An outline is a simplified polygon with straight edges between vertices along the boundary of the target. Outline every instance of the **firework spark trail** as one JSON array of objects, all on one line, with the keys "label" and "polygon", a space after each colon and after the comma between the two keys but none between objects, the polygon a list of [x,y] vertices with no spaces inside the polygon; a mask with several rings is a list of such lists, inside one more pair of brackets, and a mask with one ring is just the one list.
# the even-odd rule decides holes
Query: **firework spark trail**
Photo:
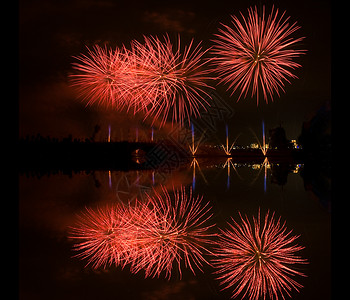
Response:
[{"label": "firework spark trail", "polygon": [[285,82],[291,83],[288,78],[298,78],[290,71],[302,66],[292,60],[305,53],[305,50],[298,50],[292,49],[296,44],[304,39],[303,37],[294,39],[292,36],[300,27],[296,26],[296,22],[291,25],[288,24],[289,17],[284,19],[285,11],[279,18],[277,9],[275,12],[273,7],[266,21],[264,5],[260,16],[256,7],[248,9],[248,18],[241,13],[242,21],[236,16],[232,16],[232,27],[222,24],[223,28],[219,28],[219,34],[216,34],[215,44],[212,51],[215,56],[213,60],[215,69],[218,73],[220,78],[220,83],[228,84],[228,89],[232,89],[232,96],[237,90],[241,90],[238,99],[239,101],[243,94],[245,99],[250,89],[252,98],[256,95],[257,105],[259,102],[259,93],[263,94],[264,99],[267,104],[269,96],[273,102],[273,94],[280,95],[280,90],[284,91]]},{"label": "firework spark trail", "polygon": [[216,254],[217,258],[213,262],[214,267],[217,268],[216,273],[221,284],[224,285],[224,289],[233,288],[232,298],[238,297],[240,294],[242,299],[247,298],[256,300],[261,299],[265,299],[267,295],[272,299],[278,299],[280,295],[285,300],[284,294],[287,294],[290,298],[292,289],[299,290],[303,286],[294,280],[294,275],[305,276],[304,274],[298,271],[293,268],[295,264],[306,264],[306,260],[296,255],[296,253],[305,247],[293,245],[298,236],[291,236],[292,231],[287,232],[285,225],[280,223],[280,218],[276,221],[274,218],[274,212],[270,218],[268,211],[262,224],[260,220],[260,210],[257,219],[254,216],[252,224],[247,217],[243,218],[240,213],[241,223],[239,224],[233,220],[233,224],[229,223],[229,228],[226,230],[221,230],[221,235],[217,243],[218,247]]},{"label": "firework spark trail", "polygon": [[240,135],[240,134],[238,135],[231,145],[230,147],[229,144],[229,136],[228,131],[228,127],[227,123],[225,127],[226,131],[226,145],[222,144],[221,143],[221,148],[222,148],[227,156],[230,156],[231,155],[231,151],[237,140]]},{"label": "firework spark trail", "polygon": [[195,156],[198,149],[201,144],[202,141],[205,136],[206,130],[203,131],[202,134],[197,142],[197,144],[195,144],[195,135],[194,126],[192,122],[191,124],[191,144],[189,145],[189,149],[192,156],[193,157]]}]

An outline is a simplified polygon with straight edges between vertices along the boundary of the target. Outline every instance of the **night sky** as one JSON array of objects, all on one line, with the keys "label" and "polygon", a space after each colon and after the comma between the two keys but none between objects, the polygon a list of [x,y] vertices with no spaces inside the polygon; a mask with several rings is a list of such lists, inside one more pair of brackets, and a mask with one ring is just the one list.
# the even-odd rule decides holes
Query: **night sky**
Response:
[{"label": "night sky", "polygon": [[[203,48],[209,47],[220,23],[229,24],[231,14],[247,13],[247,8],[256,5],[266,5],[266,12],[270,11],[273,4],[282,11],[302,28],[295,33],[296,37],[305,36],[304,41],[299,44],[300,48],[307,50],[307,54],[296,60],[303,66],[294,72],[300,79],[292,79],[291,84],[286,84],[286,92],[281,94],[280,99],[276,96],[273,103],[266,104],[262,100],[257,108],[255,99],[248,98],[237,101],[237,93],[231,97],[225,86],[220,86],[216,89],[220,95],[232,108],[233,115],[228,122],[231,136],[236,136],[241,133],[238,142],[242,144],[253,142],[253,138],[250,129],[254,130],[257,134],[261,134],[261,121],[265,121],[267,129],[281,125],[285,128],[288,139],[295,139],[300,135],[303,122],[314,116],[319,108],[330,103],[331,98],[330,87],[330,58],[331,47],[330,20],[331,10],[329,1],[311,1],[299,0],[278,2],[266,1],[117,1],[110,0],[100,1],[94,0],[48,1],[22,0],[19,6],[19,58],[20,76],[19,99],[19,137],[38,134],[60,138],[70,135],[79,138],[84,138],[92,135],[95,125],[101,126],[101,136],[105,133],[110,123],[114,132],[126,131],[134,126],[142,127],[140,119],[96,106],[85,107],[69,84],[68,76],[72,71],[71,65],[75,56],[86,52],[85,46],[100,45],[128,47],[131,40],[135,39],[142,42],[142,35],[162,35],[166,33],[172,38],[180,34],[183,41],[189,41],[192,37],[196,43],[202,41]],[[224,135],[224,124],[218,124],[218,136]],[[147,124],[142,125],[147,129]]]},{"label": "night sky", "polygon": [[[42,135],[61,139],[71,134],[74,138],[84,139],[92,136],[96,125],[101,127],[96,140],[106,139],[109,125],[112,129],[112,139],[134,138],[135,128],[139,127],[140,133],[150,132],[149,123],[142,123],[142,116],[135,116],[95,106],[86,107],[70,84],[68,77],[72,72],[73,57],[86,52],[86,46],[91,47],[96,44],[101,46],[120,47],[124,44],[128,49],[131,40],[143,41],[143,35],[168,35],[174,41],[179,33],[183,42],[193,39],[197,43],[201,42],[204,49],[209,48],[220,24],[230,24],[230,15],[246,14],[249,7],[266,5],[266,12],[270,12],[273,5],[301,27],[295,34],[295,38],[306,37],[297,48],[307,50],[306,54],[295,60],[303,66],[294,72],[300,79],[292,79],[280,97],[274,96],[274,102],[266,104],[262,98],[258,107],[255,99],[248,97],[237,102],[238,93],[231,96],[224,85],[217,86],[217,92],[230,107],[231,116],[228,122],[231,141],[240,134],[237,144],[248,145],[255,141],[252,131],[261,136],[263,119],[267,130],[281,125],[286,131],[287,139],[297,139],[301,132],[303,122],[308,121],[323,107],[331,107],[331,9],[330,0],[257,1],[247,0],[124,1],[110,0],[19,0],[19,137]],[[150,281],[112,269],[110,277],[95,273],[80,272],[84,263],[71,259],[71,250],[64,241],[67,227],[71,224],[76,212],[88,205],[115,202],[115,194],[108,186],[108,179],[106,171],[70,177],[65,175],[45,176],[40,179],[22,176],[19,189],[20,199],[20,228],[21,236],[20,261],[23,295],[39,299],[35,293],[42,295],[55,295],[56,299],[99,298],[114,296],[115,291],[126,294],[125,299],[138,298],[141,292],[145,299],[153,299],[174,290],[183,288],[185,294],[192,295],[192,289],[199,288],[193,294],[212,296],[215,290],[207,278],[170,282]],[[310,245],[306,257],[311,257],[310,274],[305,290],[293,299],[320,299],[330,291],[330,215],[311,191],[311,182],[306,192],[305,181],[297,174],[290,174],[286,186],[269,183],[267,192],[262,197],[263,185],[262,173],[254,187],[250,181],[255,170],[242,168],[238,172],[248,179],[242,183],[232,170],[232,189],[226,190],[226,170],[209,170],[206,174],[211,185],[205,184],[198,173],[197,190],[202,192],[213,204],[223,222],[237,210],[255,213],[258,206],[274,210],[285,218],[296,234],[301,234],[302,244]],[[193,174],[181,171],[172,175],[172,181],[167,184],[191,184]],[[219,121],[211,143],[224,142],[225,122]],[[328,180],[312,182],[321,192],[331,185]],[[114,185],[126,176],[123,172],[117,172],[113,175]],[[222,293],[217,295],[223,299],[229,294]],[[170,126],[166,126],[160,131],[167,132]]]}]

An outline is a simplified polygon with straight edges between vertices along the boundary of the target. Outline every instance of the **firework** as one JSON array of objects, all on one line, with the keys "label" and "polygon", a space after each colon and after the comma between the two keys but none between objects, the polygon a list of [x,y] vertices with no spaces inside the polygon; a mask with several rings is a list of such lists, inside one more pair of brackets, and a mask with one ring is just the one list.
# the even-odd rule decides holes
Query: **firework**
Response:
[{"label": "firework", "polygon": [[292,36],[300,27],[294,23],[291,25],[288,23],[289,17],[284,18],[285,12],[278,16],[278,9],[275,11],[273,6],[269,15],[265,18],[265,7],[263,7],[261,16],[256,8],[248,8],[248,18],[241,13],[242,21],[236,16],[232,16],[232,27],[222,24],[224,27],[219,29],[220,34],[216,34],[215,44],[212,51],[215,56],[213,60],[215,64],[215,70],[219,73],[220,83],[228,84],[228,89],[232,89],[232,95],[236,90],[240,90],[238,101],[243,94],[245,98],[250,90],[252,99],[255,95],[259,104],[259,94],[262,93],[265,101],[268,102],[269,96],[273,102],[274,94],[280,95],[280,90],[284,91],[285,82],[290,83],[289,78],[298,78],[291,72],[302,65],[292,61],[296,58],[305,53],[305,51],[293,49],[296,44],[304,39],[302,38],[293,38]]},{"label": "firework", "polygon": [[276,221],[273,213],[271,218],[267,212],[264,222],[260,222],[260,210],[257,219],[253,217],[252,224],[247,217],[243,218],[240,213],[241,225],[234,221],[227,230],[221,230],[221,235],[217,243],[218,247],[216,258],[213,262],[215,268],[217,268],[216,273],[224,288],[233,288],[232,299],[240,295],[244,299],[265,299],[267,295],[272,299],[278,299],[280,295],[285,300],[284,294],[287,294],[290,298],[292,289],[299,290],[303,286],[294,280],[294,275],[306,276],[299,271],[295,270],[295,264],[307,264],[306,260],[296,255],[295,253],[305,248],[294,244],[298,236],[291,236],[292,231],[287,232],[285,225],[280,223],[280,218]]},{"label": "firework", "polygon": [[153,196],[147,195],[145,201],[135,200],[134,204],[112,206],[95,210],[88,209],[80,215],[77,224],[71,228],[70,238],[75,241],[74,250],[79,252],[74,256],[88,261],[86,263],[94,268],[107,267],[112,265],[124,267],[126,264],[130,264],[130,269],[134,274],[144,269],[146,277],[159,277],[164,270],[166,278],[170,278],[174,267],[178,269],[180,276],[182,267],[189,268],[195,275],[195,268],[201,269],[203,263],[207,263],[203,255],[210,252],[206,248],[211,242],[212,234],[209,229],[215,225],[206,225],[211,217],[209,203],[203,204],[201,196],[194,197],[191,189],[188,194],[183,187],[175,191],[171,196],[163,186],[162,193],[154,192]]},{"label": "firework", "polygon": [[231,145],[230,147],[229,144],[229,137],[228,130],[228,126],[226,123],[226,145],[221,144],[221,147],[224,151],[226,155],[227,156],[231,156],[231,150],[232,150],[234,145],[235,145],[237,138],[238,140],[239,134],[236,138]]},{"label": "firework", "polygon": [[101,46],[95,45],[92,50],[87,47],[88,55],[83,54],[74,58],[79,61],[72,64],[77,73],[71,75],[72,85],[76,88],[79,93],[80,97],[84,99],[87,103],[87,105],[98,104],[107,106],[111,106],[119,108],[126,106],[127,93],[129,85],[127,73],[128,75],[130,71],[125,53],[117,47],[115,50],[100,47]]},{"label": "firework", "polygon": [[162,272],[165,272],[165,277],[170,278],[174,268],[178,269],[181,278],[181,271],[182,267],[189,268],[195,275],[195,268],[202,270],[202,265],[207,262],[202,254],[209,253],[207,247],[211,242],[211,238],[213,234],[209,233],[209,229],[215,225],[206,225],[211,217],[209,203],[203,204],[201,196],[194,197],[191,189],[188,194],[182,186],[179,190],[174,190],[171,196],[163,186],[161,193],[156,192],[151,196],[147,196],[148,199],[146,203],[139,202],[134,206],[133,223],[139,235],[131,267],[131,271],[135,273],[141,270],[145,270],[145,277],[159,277]]},{"label": "firework", "polygon": [[78,73],[71,75],[72,82],[82,98],[87,101],[87,105],[100,104],[113,107],[119,110],[125,109],[135,114],[141,111],[145,114],[145,119],[152,119],[152,124],[159,123],[161,128],[169,118],[172,124],[176,122],[182,126],[186,118],[190,123],[190,117],[200,117],[200,108],[206,109],[209,105],[210,96],[205,90],[210,87],[206,82],[211,79],[209,68],[205,68],[209,61],[203,58],[206,51],[202,51],[200,44],[193,46],[193,40],[182,50],[180,46],[180,36],[176,47],[170,42],[169,36],[164,36],[164,41],[156,37],[145,37],[143,44],[135,40],[131,42],[131,49],[129,50],[124,47],[113,50],[96,46],[91,50],[88,48],[88,54],[75,57],[79,62],[73,63],[73,67]]},{"label": "firework", "polygon": [[70,238],[76,241],[73,249],[79,253],[74,256],[76,257],[87,260],[87,265],[91,265],[93,268],[108,267],[112,265],[119,265],[123,266],[127,263],[131,247],[129,240],[133,240],[133,231],[128,229],[130,225],[125,216],[126,211],[120,206],[110,207],[100,208],[93,210],[87,208],[85,212],[78,216],[78,222],[70,231]]},{"label": "firework", "polygon": [[209,76],[210,70],[205,68],[208,61],[203,58],[206,51],[202,51],[200,44],[193,46],[193,40],[182,50],[180,46],[180,36],[176,48],[170,41],[169,36],[164,36],[163,41],[157,37],[148,37],[144,37],[145,42],[142,44],[137,41],[132,41],[132,56],[130,57],[131,65],[135,71],[134,75],[137,80],[137,98],[152,104],[146,114],[146,118],[151,118],[153,123],[160,120],[160,126],[164,125],[169,116],[172,123],[176,122],[182,125],[187,117],[189,123],[191,116],[200,117],[200,108],[206,109],[209,104],[210,95],[205,90],[211,87],[206,83],[211,77]]}]

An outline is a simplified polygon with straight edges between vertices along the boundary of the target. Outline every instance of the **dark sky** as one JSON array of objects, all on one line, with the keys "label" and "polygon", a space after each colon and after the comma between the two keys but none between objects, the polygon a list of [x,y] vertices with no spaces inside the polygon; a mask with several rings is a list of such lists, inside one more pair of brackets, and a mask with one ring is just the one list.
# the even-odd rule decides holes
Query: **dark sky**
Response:
[{"label": "dark sky", "polygon": [[[163,1],[63,0],[19,0],[19,57],[20,75],[19,98],[19,136],[42,134],[40,135],[60,138],[70,135],[80,138],[91,137],[96,124],[101,125],[100,140],[107,136],[109,123],[115,138],[133,136],[134,127],[138,126],[149,132],[147,125],[142,126],[139,118],[95,107],[87,107],[77,99],[73,89],[69,85],[68,77],[74,57],[85,51],[85,45],[90,46],[95,44],[115,46],[128,45],[133,38],[142,41],[142,35],[161,35],[167,32],[171,38],[180,33],[184,41],[193,38],[197,42],[201,41],[204,48],[208,47],[221,22],[226,24],[230,23],[230,14],[246,13],[249,6],[266,4],[269,12],[274,1],[233,0]],[[308,53],[297,61],[303,66],[295,72],[299,78],[286,87],[286,93],[274,99],[273,103],[257,105],[255,99],[242,99],[237,103],[237,98],[220,86],[217,91],[230,106],[233,112],[229,122],[230,137],[234,138],[241,133],[237,143],[246,144],[255,141],[251,129],[260,135],[262,119],[266,124],[266,129],[281,125],[286,129],[287,139],[297,138],[301,131],[302,123],[316,114],[317,110],[331,100],[331,14],[330,1],[318,0],[275,1],[275,6],[282,10],[302,27],[295,36],[306,36],[301,45]],[[262,176],[254,189],[238,182],[236,188],[231,188],[229,201],[220,202],[225,189],[203,184],[207,198],[222,204],[222,209],[228,216],[234,207],[247,207],[252,204],[246,199],[253,199],[254,203],[274,207],[282,207],[292,224],[310,234],[304,238],[315,247],[310,247],[313,256],[311,283],[305,296],[323,293],[322,288],[315,292],[314,288],[328,280],[329,265],[324,268],[324,260],[329,263],[328,217],[324,213],[311,215],[315,208],[322,210],[316,201],[310,202],[297,191],[291,193],[292,188],[302,187],[301,183],[290,181],[284,190],[289,195],[281,200],[279,186],[273,186],[263,198],[259,198],[262,185]],[[77,200],[83,199],[85,204],[98,199],[114,199],[114,195],[108,198],[95,186],[90,175],[78,177],[44,177],[38,181],[31,177],[22,183],[20,192],[24,199],[21,204],[23,226],[56,226],[63,231],[75,212]],[[72,286],[65,286],[54,276],[46,273],[47,269],[46,262],[51,269],[53,256],[58,269],[62,270],[61,261],[72,254],[66,253],[53,242],[49,245],[26,231],[23,250],[25,262],[28,266],[25,281],[30,290],[45,290],[50,295],[53,291],[65,296],[77,285],[71,280]],[[106,293],[115,292],[118,280],[125,283],[126,291],[157,291],[159,283],[120,277],[119,272],[112,282],[90,277],[98,283],[74,290],[81,297],[82,292],[88,293],[96,287]],[[218,122],[217,138],[223,142],[225,124]],[[72,269],[68,269],[63,275],[70,279],[77,273],[69,273]],[[34,251],[41,264],[39,268],[31,255]],[[107,178],[97,173],[97,179],[105,183]],[[184,184],[183,173],[174,179]],[[143,284],[142,289],[134,289],[134,283]],[[226,174],[222,171],[221,175],[226,181]],[[210,181],[219,184],[216,177]],[[109,188],[105,195],[112,195]],[[328,281],[324,286],[329,289]],[[326,273],[327,277],[321,278]]]},{"label": "dark sky", "polygon": [[[161,35],[168,33],[170,37],[175,37],[179,32],[184,41],[194,38],[197,43],[201,41],[204,48],[208,47],[221,22],[228,24],[230,20],[230,14],[246,13],[249,6],[266,4],[268,12],[274,3],[270,1],[117,1],[110,0],[100,1],[95,0],[49,1],[21,0],[19,7],[19,60],[20,64],[19,131],[20,136],[41,134],[60,138],[69,134],[79,138],[91,137],[95,124],[101,125],[101,138],[107,132],[108,124],[112,124],[113,133],[117,136],[123,132],[124,138],[133,127],[140,126],[140,119],[129,117],[122,114],[95,107],[85,107],[77,98],[67,78],[71,70],[72,56],[85,52],[85,45],[90,46],[94,44],[114,46],[128,45],[133,38],[142,41],[142,35]],[[242,99],[237,103],[237,95],[231,96],[223,87],[219,87],[218,91],[222,98],[231,106],[234,113],[229,121],[230,135],[235,136],[242,133],[238,141],[243,144],[254,140],[249,127],[260,135],[261,131],[261,123],[264,118],[268,130],[280,124],[286,129],[287,139],[297,138],[301,131],[302,122],[311,118],[320,107],[331,100],[330,85],[331,76],[330,71],[331,34],[330,30],[331,10],[329,1],[294,0],[275,3],[275,7],[286,11],[292,22],[296,21],[302,28],[296,32],[296,37],[306,36],[301,45],[308,53],[297,61],[304,66],[295,72],[299,79],[293,80],[291,85],[286,85],[286,93],[274,98],[274,102],[267,104],[262,102],[257,108],[255,99]],[[218,124],[218,136],[224,135],[224,124]]]}]

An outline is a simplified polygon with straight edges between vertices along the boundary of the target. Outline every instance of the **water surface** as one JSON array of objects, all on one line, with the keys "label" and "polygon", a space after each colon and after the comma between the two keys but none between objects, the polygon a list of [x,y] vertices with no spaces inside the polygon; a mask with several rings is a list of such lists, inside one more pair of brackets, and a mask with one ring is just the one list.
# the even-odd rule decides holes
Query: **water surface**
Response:
[{"label": "water surface", "polygon": [[49,172],[40,176],[34,176],[23,173],[19,176],[20,281],[20,299],[230,299],[232,290],[221,290],[219,283],[215,278],[212,267],[205,266],[202,273],[198,271],[195,275],[184,267],[181,281],[175,270],[171,279],[159,278],[145,278],[143,273],[132,274],[128,268],[113,267],[95,270],[86,265],[86,261],[73,257],[72,242],[68,237],[69,226],[73,226],[77,215],[87,207],[95,208],[99,206],[120,202],[127,203],[143,198],[145,192],[151,193],[152,189],[164,185],[170,190],[181,185],[194,189],[194,193],[200,195],[211,204],[216,228],[224,228],[231,217],[239,222],[239,212],[255,217],[260,209],[262,213],[270,211],[281,217],[293,234],[300,236],[296,242],[306,247],[300,254],[310,262],[301,269],[308,276],[297,280],[305,286],[299,292],[292,292],[292,299],[330,299],[330,218],[329,179],[325,178],[304,179],[303,164],[265,166],[261,164],[245,163],[231,165],[229,171],[225,161],[211,162],[198,161],[195,172],[189,164],[166,174],[151,170],[127,171],[100,170],[67,174]]}]

